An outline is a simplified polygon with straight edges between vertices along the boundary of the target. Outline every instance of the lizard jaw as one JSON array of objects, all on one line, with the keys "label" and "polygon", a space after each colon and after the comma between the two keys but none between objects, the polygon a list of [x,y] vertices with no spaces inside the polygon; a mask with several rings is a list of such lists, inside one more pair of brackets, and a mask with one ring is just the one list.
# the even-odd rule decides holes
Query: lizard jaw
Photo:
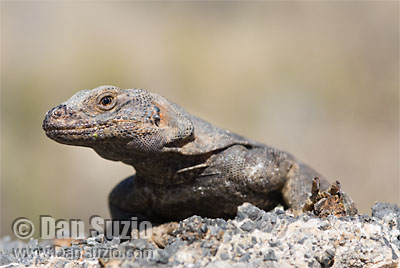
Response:
[{"label": "lizard jaw", "polygon": [[46,129],[44,125],[45,134],[51,139],[60,143],[71,145],[81,145],[90,141],[95,141],[98,137],[97,130],[98,132],[98,127],[71,128],[58,128],[50,127]]},{"label": "lizard jaw", "polygon": [[54,109],[46,114],[42,127],[49,138],[63,144],[91,147],[101,139],[103,143],[109,141],[118,136],[122,138],[129,138],[141,123],[139,121],[131,120],[114,120],[110,121],[89,123],[81,118],[72,120],[63,116],[54,115]]},{"label": "lizard jaw", "polygon": [[48,137],[56,141],[64,144],[77,145],[75,141],[83,140],[87,141],[93,138],[92,136],[98,128],[98,126],[89,123],[77,118],[72,118],[75,120],[71,120],[72,115],[68,110],[66,105],[60,105],[55,107],[47,113],[43,122],[42,127]]}]

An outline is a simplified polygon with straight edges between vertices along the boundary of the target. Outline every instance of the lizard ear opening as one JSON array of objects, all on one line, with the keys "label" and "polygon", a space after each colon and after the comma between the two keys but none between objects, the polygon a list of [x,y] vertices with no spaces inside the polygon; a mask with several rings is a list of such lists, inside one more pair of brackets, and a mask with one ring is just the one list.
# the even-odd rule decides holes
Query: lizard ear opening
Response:
[{"label": "lizard ear opening", "polygon": [[166,142],[169,146],[173,146],[177,143],[179,144],[184,141],[193,136],[194,129],[193,124],[184,114],[185,112],[179,107],[175,104],[169,101],[162,97],[158,96],[153,102],[156,111],[153,115],[153,121],[155,125],[162,129]]}]

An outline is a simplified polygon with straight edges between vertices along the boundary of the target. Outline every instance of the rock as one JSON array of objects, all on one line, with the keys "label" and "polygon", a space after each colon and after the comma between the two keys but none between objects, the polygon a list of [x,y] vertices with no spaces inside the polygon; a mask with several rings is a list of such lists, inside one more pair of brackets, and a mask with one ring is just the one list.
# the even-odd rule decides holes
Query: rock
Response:
[{"label": "rock", "polygon": [[254,225],[253,222],[249,221],[247,221],[240,226],[240,227],[243,231],[250,232],[254,229]]},{"label": "rock", "polygon": [[392,214],[395,215],[400,215],[400,208],[396,205],[395,204],[383,203],[376,202],[374,206],[372,208],[372,217],[374,217],[380,219],[384,218],[384,217]]},{"label": "rock", "polygon": [[[9,265],[13,267],[35,265],[44,265],[56,267],[97,267],[101,266],[112,267],[118,266],[129,267],[206,267],[210,268],[229,267],[350,267],[396,267],[399,263],[400,251],[400,208],[392,204],[376,203],[372,209],[372,217],[365,215],[358,215],[339,217],[325,214],[323,220],[310,211],[296,217],[281,208],[266,212],[248,203],[239,206],[237,217],[231,220],[211,219],[194,216],[177,223],[161,226],[157,234],[150,239],[138,239],[121,243],[118,238],[108,242],[100,235],[75,242],[70,246],[64,246],[64,252],[84,250],[86,255],[74,255],[68,258],[62,254],[58,257],[26,255],[28,256],[18,256],[11,251],[16,248],[34,249],[43,245],[34,240],[27,244],[7,238],[0,239],[0,265]],[[89,253],[100,249],[119,250],[118,259],[114,254],[101,259]]]},{"label": "rock", "polygon": [[269,250],[268,253],[265,254],[263,258],[264,261],[277,261],[277,259],[273,250]]}]

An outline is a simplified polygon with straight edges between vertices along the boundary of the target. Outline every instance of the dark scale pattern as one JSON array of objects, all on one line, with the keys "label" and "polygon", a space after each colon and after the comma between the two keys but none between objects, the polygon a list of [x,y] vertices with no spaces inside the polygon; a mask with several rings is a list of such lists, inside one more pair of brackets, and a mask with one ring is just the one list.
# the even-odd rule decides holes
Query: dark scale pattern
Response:
[{"label": "dark scale pattern", "polygon": [[116,186],[108,198],[113,218],[125,218],[136,216],[156,222],[162,222],[181,219],[195,214],[200,216],[229,218],[235,215],[237,206],[245,202],[250,202],[264,209],[270,209],[279,203],[298,211],[303,205],[311,189],[312,178],[320,176],[322,189],[327,187],[328,183],[310,167],[296,161],[291,155],[214,126],[209,123],[186,112],[179,106],[156,94],[139,89],[122,89],[112,86],[103,86],[90,90],[79,91],[67,101],[49,111],[42,125],[48,137],[63,144],[91,147],[102,157],[132,165],[136,171],[136,175],[129,177]]}]

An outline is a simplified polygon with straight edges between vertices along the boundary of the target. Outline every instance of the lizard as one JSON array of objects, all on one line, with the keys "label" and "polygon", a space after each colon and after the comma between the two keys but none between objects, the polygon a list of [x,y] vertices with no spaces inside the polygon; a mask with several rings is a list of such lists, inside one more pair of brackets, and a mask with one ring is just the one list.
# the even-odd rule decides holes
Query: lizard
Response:
[{"label": "lizard", "polygon": [[134,217],[157,224],[181,220],[193,215],[214,218],[233,218],[241,203],[248,202],[268,211],[279,204],[294,211],[300,211],[311,193],[312,180],[316,177],[320,178],[321,189],[328,189],[329,183],[320,174],[288,153],[241,136],[232,132],[215,126],[187,112],[178,105],[157,94],[141,89],[124,89],[107,85],[90,90],[82,90],[73,95],[70,99],[47,112],[42,127],[49,138],[62,144],[89,147],[102,157],[109,160],[118,161],[133,166],[136,172],[119,183],[109,194],[108,203],[112,218],[118,220]]}]

